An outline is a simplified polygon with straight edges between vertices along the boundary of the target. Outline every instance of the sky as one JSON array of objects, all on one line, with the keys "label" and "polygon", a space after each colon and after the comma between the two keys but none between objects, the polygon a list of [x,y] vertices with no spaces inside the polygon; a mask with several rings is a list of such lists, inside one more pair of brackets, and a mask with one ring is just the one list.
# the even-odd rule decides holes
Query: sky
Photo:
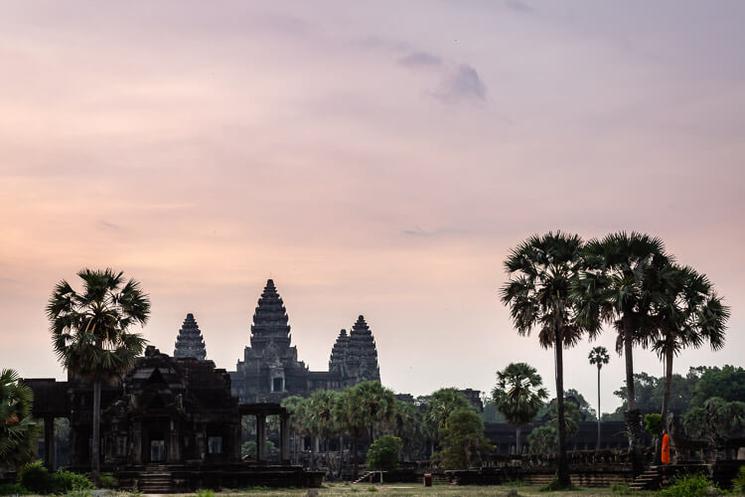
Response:
[{"label": "sky", "polygon": [[[492,390],[496,371],[517,360],[535,364],[547,385],[553,386],[553,356],[532,337],[517,336],[498,294],[506,279],[503,262],[510,249],[532,234],[558,229],[590,238],[619,230],[637,230],[661,237],[678,260],[707,274],[732,308],[727,345],[716,353],[706,348],[682,352],[674,367],[680,373],[695,365],[745,364],[745,221],[745,3],[738,1],[505,0],[375,2],[31,1],[2,3],[0,22],[0,367],[16,368],[25,377],[65,377],[51,349],[44,307],[56,281],[75,280],[78,269],[113,267],[140,281],[152,300],[152,317],[143,332],[151,343],[170,354],[185,314],[193,312],[204,334],[209,358],[230,371],[248,344],[252,314],[267,277],[274,279],[286,305],[299,355],[313,370],[325,370],[335,337],[363,313],[376,336],[383,383],[397,391],[425,394],[444,386]],[[614,346],[610,330],[593,343],[584,342],[567,353],[564,385],[596,399],[596,375],[586,356],[593,345]],[[602,412],[619,404],[612,393],[623,381],[623,359],[614,354],[603,372]],[[663,368],[652,352],[636,351],[636,368],[659,376]]]}]

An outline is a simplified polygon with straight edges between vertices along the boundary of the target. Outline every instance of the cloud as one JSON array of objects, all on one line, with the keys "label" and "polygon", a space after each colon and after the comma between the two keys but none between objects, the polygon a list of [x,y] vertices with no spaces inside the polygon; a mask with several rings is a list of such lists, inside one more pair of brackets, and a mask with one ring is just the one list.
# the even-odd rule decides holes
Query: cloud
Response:
[{"label": "cloud", "polygon": [[523,13],[533,12],[535,10],[531,6],[520,0],[505,0],[504,5],[512,10]]},{"label": "cloud", "polygon": [[447,102],[469,100],[486,101],[487,88],[479,76],[478,72],[471,66],[466,64],[461,64],[451,73],[445,79],[439,92],[435,92],[435,96],[440,99]]},{"label": "cloud", "polygon": [[439,57],[430,53],[422,51],[415,51],[399,59],[398,61],[401,65],[412,68],[440,66],[442,65],[442,59]]}]

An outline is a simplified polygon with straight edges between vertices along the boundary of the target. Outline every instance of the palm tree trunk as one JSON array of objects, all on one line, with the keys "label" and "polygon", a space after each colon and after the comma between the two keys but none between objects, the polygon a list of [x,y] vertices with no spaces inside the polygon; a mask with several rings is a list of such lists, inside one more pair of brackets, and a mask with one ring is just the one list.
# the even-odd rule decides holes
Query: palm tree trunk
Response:
[{"label": "palm tree trunk", "polygon": [[353,476],[356,481],[358,474],[357,448],[358,442],[358,434],[356,430],[352,433],[352,450],[353,472]]},{"label": "palm tree trunk", "polygon": [[571,484],[568,461],[566,451],[566,436],[565,413],[563,379],[563,352],[561,334],[557,330],[554,347],[555,349],[556,373],[555,375],[556,383],[558,430],[558,443],[559,447],[557,475],[557,483],[559,488],[569,488]]},{"label": "palm tree trunk", "polygon": [[516,450],[515,455],[521,455],[521,451],[520,438],[521,427],[518,425],[516,429]]},{"label": "palm tree trunk", "polygon": [[598,376],[597,380],[598,386],[598,399],[597,422],[597,434],[596,451],[600,451],[601,437],[601,416],[600,407],[601,389],[600,374],[601,368],[599,363],[598,365]]},{"label": "palm tree trunk", "polygon": [[674,354],[671,346],[665,352],[666,369],[665,376],[665,382],[661,414],[662,428],[665,429],[666,425],[666,420],[670,406],[671,391],[672,387],[673,367]]},{"label": "palm tree trunk", "polygon": [[622,320],[623,332],[623,341],[626,371],[627,403],[627,410],[625,417],[629,438],[629,454],[632,466],[632,470],[635,475],[641,473],[643,469],[640,451],[640,440],[641,432],[640,415],[636,405],[633,359],[633,325],[631,319],[630,311],[624,313]]},{"label": "palm tree trunk", "polygon": [[100,470],[100,432],[101,410],[101,391],[102,387],[101,380],[97,378],[94,380],[93,389],[92,444],[91,453],[92,473],[93,481],[97,486],[99,482]]}]

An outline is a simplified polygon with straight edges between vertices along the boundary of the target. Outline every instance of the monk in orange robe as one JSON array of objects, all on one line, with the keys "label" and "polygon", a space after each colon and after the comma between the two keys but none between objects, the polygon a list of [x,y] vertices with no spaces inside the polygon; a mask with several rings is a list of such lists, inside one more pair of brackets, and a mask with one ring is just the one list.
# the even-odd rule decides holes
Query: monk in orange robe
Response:
[{"label": "monk in orange robe", "polygon": [[661,450],[661,463],[665,465],[670,464],[671,460],[670,455],[670,437],[667,432],[663,432]]}]

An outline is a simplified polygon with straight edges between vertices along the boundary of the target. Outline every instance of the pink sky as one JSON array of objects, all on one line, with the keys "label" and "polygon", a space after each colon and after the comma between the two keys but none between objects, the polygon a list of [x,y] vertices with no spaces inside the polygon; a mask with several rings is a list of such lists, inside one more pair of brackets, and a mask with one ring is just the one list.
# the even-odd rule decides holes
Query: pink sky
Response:
[{"label": "pink sky", "polygon": [[[231,370],[248,342],[251,316],[266,277],[273,277],[286,303],[300,357],[314,369],[324,369],[336,334],[364,313],[377,338],[383,382],[398,391],[422,394],[446,385],[491,390],[495,372],[511,361],[529,361],[552,383],[552,354],[515,333],[497,293],[505,279],[501,263],[510,248],[531,234],[557,228],[590,237],[621,229],[645,231],[662,237],[679,260],[708,274],[733,310],[727,346],[721,352],[685,351],[677,362],[678,372],[699,364],[743,363],[745,286],[745,165],[745,5],[741,2],[504,1],[360,2],[18,2],[4,5],[0,23],[0,221],[0,314],[2,321],[0,363],[30,377],[64,377],[52,351],[43,309],[54,283],[84,267],[115,267],[142,281],[153,301],[153,316],[144,333],[153,344],[170,353],[184,314],[193,311],[205,336],[209,358]],[[570,352],[565,384],[595,399],[594,374],[586,359],[591,343]],[[622,383],[622,361],[615,355],[605,374],[605,406],[616,405],[611,392]],[[637,353],[639,368],[658,375],[662,368],[650,352]],[[611,348],[614,340],[609,332],[599,342]]]}]

